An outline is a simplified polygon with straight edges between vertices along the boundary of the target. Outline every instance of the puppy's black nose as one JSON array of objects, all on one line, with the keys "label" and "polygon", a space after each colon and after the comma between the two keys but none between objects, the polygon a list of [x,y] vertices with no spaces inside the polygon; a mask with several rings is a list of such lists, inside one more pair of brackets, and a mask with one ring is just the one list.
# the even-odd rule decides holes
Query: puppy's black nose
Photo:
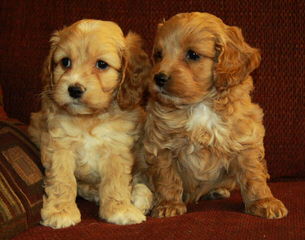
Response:
[{"label": "puppy's black nose", "polygon": [[154,77],[154,79],[156,83],[159,87],[163,87],[169,79],[169,77],[165,74],[161,72],[161,73],[156,74]]},{"label": "puppy's black nose", "polygon": [[71,97],[76,99],[81,98],[81,97],[83,94],[85,90],[81,86],[73,85],[71,86],[69,86],[68,89],[69,94]]}]

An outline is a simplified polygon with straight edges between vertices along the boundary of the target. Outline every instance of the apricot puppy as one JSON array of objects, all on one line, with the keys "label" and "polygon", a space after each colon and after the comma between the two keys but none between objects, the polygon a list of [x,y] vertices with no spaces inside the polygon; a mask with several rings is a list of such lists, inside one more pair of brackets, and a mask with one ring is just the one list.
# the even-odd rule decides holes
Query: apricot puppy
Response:
[{"label": "apricot puppy", "polygon": [[45,169],[45,194],[41,213],[43,225],[55,228],[61,228],[70,226],[80,222],[80,212],[76,205],[75,200],[77,193],[84,198],[99,203],[99,216],[111,223],[122,224],[128,224],[139,223],[145,220],[144,212],[148,209],[152,198],[151,193],[145,185],[137,184],[131,187],[132,175],[132,170],[134,163],[134,147],[138,139],[143,120],[143,112],[139,105],[146,79],[150,70],[149,58],[141,48],[141,39],[136,35],[131,33],[125,38],[120,28],[112,22],[93,20],[82,20],[70,26],[54,33],[51,39],[51,49],[44,68],[43,79],[45,86],[42,96],[42,108],[40,112],[32,114],[29,132],[33,140],[41,148],[41,159]]},{"label": "apricot puppy", "polygon": [[149,84],[151,96],[147,109],[148,113],[144,138],[145,160],[142,169],[149,181],[155,193],[155,206],[152,213],[154,217],[165,217],[179,215],[186,212],[186,204],[190,202],[196,202],[203,196],[207,198],[225,198],[230,196],[230,191],[237,186],[240,188],[247,213],[267,218],[281,218],[287,215],[287,210],[281,201],[273,196],[266,182],[269,177],[266,167],[263,141],[265,130],[262,122],[263,118],[263,110],[256,104],[252,103],[250,93],[253,88],[253,83],[250,73],[260,65],[260,55],[258,50],[249,46],[245,41],[239,28],[226,25],[219,18],[207,13],[194,12],[178,14],[167,21],[159,25],[154,45],[154,55],[153,77]]}]

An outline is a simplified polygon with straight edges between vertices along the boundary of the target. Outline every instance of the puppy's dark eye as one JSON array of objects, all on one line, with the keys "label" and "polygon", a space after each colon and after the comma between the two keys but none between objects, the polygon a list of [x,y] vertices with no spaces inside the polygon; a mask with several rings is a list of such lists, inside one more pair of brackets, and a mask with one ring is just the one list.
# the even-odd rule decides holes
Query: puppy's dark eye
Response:
[{"label": "puppy's dark eye", "polygon": [[156,51],[153,56],[153,57],[155,61],[159,61],[162,60],[162,56],[163,58],[162,53],[161,51]]},{"label": "puppy's dark eye", "polygon": [[193,61],[198,61],[196,60],[200,59],[200,57],[196,52],[192,50],[188,50],[187,55],[186,53],[186,58]]},{"label": "puppy's dark eye", "polygon": [[99,69],[103,70],[107,68],[109,65],[105,62],[101,60],[98,60],[96,63],[96,67]]},{"label": "puppy's dark eye", "polygon": [[71,68],[72,64],[72,62],[70,58],[65,57],[65,59],[64,57],[61,61],[62,66],[65,68]]}]

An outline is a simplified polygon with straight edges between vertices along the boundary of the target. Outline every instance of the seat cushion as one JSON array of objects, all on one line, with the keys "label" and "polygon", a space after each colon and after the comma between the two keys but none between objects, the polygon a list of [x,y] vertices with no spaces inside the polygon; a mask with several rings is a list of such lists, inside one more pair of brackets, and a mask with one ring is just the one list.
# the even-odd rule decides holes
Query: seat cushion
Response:
[{"label": "seat cushion", "polygon": [[91,202],[86,201],[82,199],[77,200],[82,215],[82,219],[81,223],[73,227],[57,230],[52,229],[48,227],[38,226],[28,230],[14,238],[14,240],[28,240],[39,239],[44,240],[63,239],[67,240],[106,239],[116,240],[118,239],[131,240],[142,239],[149,240],[155,239],[159,240],[171,239],[188,240],[192,239],[209,240],[231,239],[238,240],[253,239],[284,240],[291,239],[298,240],[305,239],[305,180],[301,180],[290,182],[281,182],[271,183],[270,185],[274,195],[283,201],[290,212],[286,218],[278,220],[270,220],[248,215],[242,212],[244,208],[239,191],[233,192],[229,199],[217,200],[204,200],[189,206],[187,214],[175,217],[159,219],[149,217],[147,221],[141,224],[136,225],[122,226],[106,223],[98,218],[98,206]]}]

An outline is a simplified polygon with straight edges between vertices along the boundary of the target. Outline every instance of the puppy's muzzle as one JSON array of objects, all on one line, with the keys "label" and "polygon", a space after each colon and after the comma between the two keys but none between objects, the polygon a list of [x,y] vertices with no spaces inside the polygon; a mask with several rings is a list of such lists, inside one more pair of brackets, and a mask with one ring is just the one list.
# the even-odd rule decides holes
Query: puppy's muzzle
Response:
[{"label": "puppy's muzzle", "polygon": [[83,87],[78,85],[71,85],[68,87],[68,91],[70,96],[71,97],[75,99],[78,99],[82,97],[83,93],[87,90]]},{"label": "puppy's muzzle", "polygon": [[157,86],[161,87],[165,87],[164,86],[168,81],[170,79],[169,76],[168,76],[165,74],[161,72],[159,73],[155,75],[154,74],[154,79]]}]

